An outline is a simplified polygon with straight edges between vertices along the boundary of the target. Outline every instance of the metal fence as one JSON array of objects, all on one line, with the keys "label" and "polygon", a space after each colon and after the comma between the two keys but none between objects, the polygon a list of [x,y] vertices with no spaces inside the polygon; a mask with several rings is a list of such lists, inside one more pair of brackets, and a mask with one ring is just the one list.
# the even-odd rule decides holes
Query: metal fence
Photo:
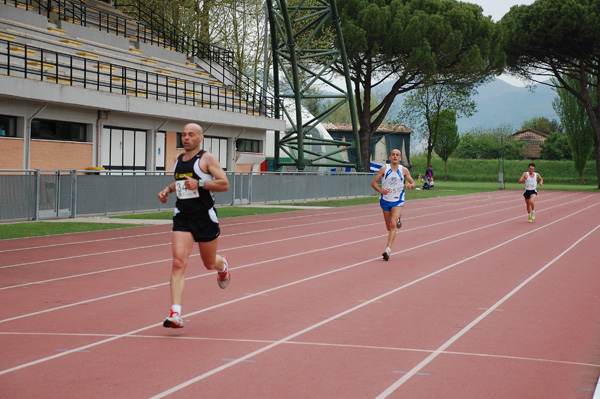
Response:
[{"label": "metal fence", "polygon": [[[39,220],[81,216],[138,213],[173,209],[176,197],[172,194],[164,205],[158,200],[157,193],[173,180],[172,173],[161,171],[88,171],[66,170],[0,170],[0,221],[27,220]],[[267,172],[254,173],[226,172],[231,186],[229,191],[215,193],[216,204],[222,206],[245,205],[255,203],[304,202],[314,200],[363,197],[375,194],[370,185],[373,175],[364,173]]]}]

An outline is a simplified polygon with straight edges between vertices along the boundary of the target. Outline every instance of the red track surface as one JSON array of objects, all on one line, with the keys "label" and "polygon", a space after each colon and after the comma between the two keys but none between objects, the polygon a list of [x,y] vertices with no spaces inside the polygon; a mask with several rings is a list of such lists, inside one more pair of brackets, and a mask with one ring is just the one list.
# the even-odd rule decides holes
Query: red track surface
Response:
[{"label": "red track surface", "polygon": [[381,259],[387,235],[378,205],[313,210],[221,220],[220,251],[228,256],[232,273],[231,285],[225,290],[218,289],[215,275],[202,268],[196,249],[189,265],[183,310],[186,327],[178,330],[161,327],[170,307],[168,281],[171,266],[170,225],[26,239],[0,241],[0,398],[377,398],[593,398],[600,371],[600,196],[596,193],[542,192],[536,203],[536,220],[528,224],[521,192],[507,191],[467,196],[408,201],[390,262]]}]

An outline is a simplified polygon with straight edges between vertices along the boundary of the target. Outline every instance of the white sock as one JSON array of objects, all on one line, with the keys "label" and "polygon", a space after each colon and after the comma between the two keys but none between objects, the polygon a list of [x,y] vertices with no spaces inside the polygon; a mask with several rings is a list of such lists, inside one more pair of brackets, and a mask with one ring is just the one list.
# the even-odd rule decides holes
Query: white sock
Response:
[{"label": "white sock", "polygon": [[182,308],[181,305],[172,305],[171,311],[172,310],[174,312],[179,313],[181,316],[181,312]]},{"label": "white sock", "polygon": [[391,253],[391,248],[389,247],[387,247],[385,251],[386,252],[389,254]]}]

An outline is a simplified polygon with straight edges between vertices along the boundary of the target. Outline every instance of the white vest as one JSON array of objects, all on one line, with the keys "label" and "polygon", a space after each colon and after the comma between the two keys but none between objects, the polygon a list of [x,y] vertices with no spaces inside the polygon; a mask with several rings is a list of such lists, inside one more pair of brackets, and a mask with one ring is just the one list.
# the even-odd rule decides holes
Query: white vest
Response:
[{"label": "white vest", "polygon": [[385,164],[385,171],[384,175],[382,179],[382,189],[390,189],[387,195],[382,194],[381,198],[386,201],[391,202],[395,202],[399,200],[403,195],[404,191],[404,183],[403,166],[399,165],[398,171],[392,171],[390,164]]},{"label": "white vest", "polygon": [[525,188],[525,190],[536,190],[537,188],[537,174],[535,171],[533,177],[530,176],[529,172],[527,172],[527,177],[524,182]]}]

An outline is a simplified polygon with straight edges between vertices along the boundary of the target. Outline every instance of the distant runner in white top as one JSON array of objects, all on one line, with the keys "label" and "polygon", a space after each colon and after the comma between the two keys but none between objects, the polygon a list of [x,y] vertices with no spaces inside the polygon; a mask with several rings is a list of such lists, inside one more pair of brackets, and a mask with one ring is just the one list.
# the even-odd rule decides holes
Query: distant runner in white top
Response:
[{"label": "distant runner in white top", "polygon": [[543,179],[540,174],[535,172],[535,163],[530,163],[528,168],[528,172],[524,172],[519,180],[519,184],[524,183],[525,187],[525,191],[523,195],[525,199],[526,207],[528,215],[528,222],[531,223],[535,218],[535,200],[538,194],[537,187],[539,179],[539,186],[542,187],[543,185]]},{"label": "distant runner in white top", "polygon": [[[400,165],[401,157],[401,152],[397,149],[393,149],[389,156],[390,163],[383,166],[377,173],[372,181],[371,186],[375,190],[381,194],[380,201],[380,205],[383,211],[384,220],[388,231],[387,246],[382,255],[384,260],[389,260],[392,245],[395,239],[397,230],[402,226],[401,215],[404,204],[405,188],[404,183],[407,181],[406,189],[414,189],[416,185],[412,178],[408,169]],[[381,187],[378,185],[379,179],[382,182]]]}]

